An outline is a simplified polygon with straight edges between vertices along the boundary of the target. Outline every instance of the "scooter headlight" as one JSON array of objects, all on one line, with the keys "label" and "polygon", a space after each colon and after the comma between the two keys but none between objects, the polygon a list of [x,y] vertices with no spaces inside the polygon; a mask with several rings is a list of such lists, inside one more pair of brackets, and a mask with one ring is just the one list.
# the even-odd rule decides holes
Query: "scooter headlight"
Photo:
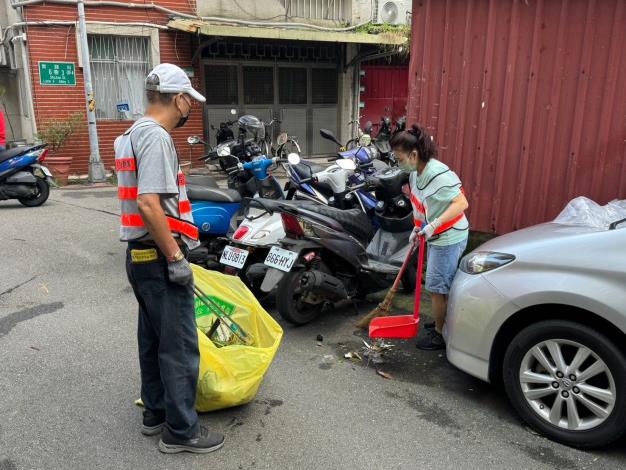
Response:
[{"label": "scooter headlight", "polygon": [[471,253],[461,260],[460,270],[468,274],[480,274],[499,268],[508,264],[515,260],[515,256],[509,254],[494,252],[481,251],[477,252]]}]

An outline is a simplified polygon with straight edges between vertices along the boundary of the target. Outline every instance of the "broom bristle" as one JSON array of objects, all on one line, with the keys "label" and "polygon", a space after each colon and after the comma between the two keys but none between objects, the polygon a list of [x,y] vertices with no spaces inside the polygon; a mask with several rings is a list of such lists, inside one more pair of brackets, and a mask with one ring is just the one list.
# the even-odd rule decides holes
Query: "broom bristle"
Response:
[{"label": "broom bristle", "polygon": [[396,292],[394,289],[390,289],[390,290],[385,297],[382,302],[378,304],[376,308],[374,309],[357,323],[356,326],[361,329],[367,329],[371,320],[377,317],[384,316],[388,316],[392,307],[392,303]]}]

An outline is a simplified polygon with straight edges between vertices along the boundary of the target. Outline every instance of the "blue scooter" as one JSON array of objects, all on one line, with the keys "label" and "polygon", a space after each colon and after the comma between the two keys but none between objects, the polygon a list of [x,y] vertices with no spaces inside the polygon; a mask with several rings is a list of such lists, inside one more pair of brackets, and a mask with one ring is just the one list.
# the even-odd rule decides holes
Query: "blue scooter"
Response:
[{"label": "blue scooter", "polygon": [[34,146],[13,148],[0,153],[0,200],[16,199],[25,206],[34,207],[42,205],[49,198],[50,185],[54,184],[51,172],[41,164],[45,159],[48,153],[47,144]]},{"label": "blue scooter", "polygon": [[284,194],[278,182],[269,172],[269,168],[281,161],[278,157],[268,158],[263,155],[259,155],[249,162],[241,163],[237,157],[230,155],[224,155],[220,157],[225,164],[225,172],[230,176],[240,173],[253,175],[246,180],[241,180],[241,186],[239,190],[227,188],[219,188],[214,179],[208,176],[192,176],[188,178],[187,192],[191,203],[194,222],[200,233],[201,246],[191,251],[189,257],[191,262],[207,266],[210,269],[220,269],[219,259],[228,240],[225,236],[236,229],[244,215],[239,216],[242,204],[242,197],[253,197],[257,196],[273,199],[284,199]]},{"label": "blue scooter", "polygon": [[[348,193],[346,197],[340,198],[330,185],[320,181],[314,183],[311,179],[313,175],[324,171],[323,167],[311,162],[303,161],[297,165],[286,165],[285,169],[290,179],[286,186],[286,190],[288,190],[287,199],[306,199],[343,209],[353,208],[359,205],[364,212],[368,212],[376,207],[377,201],[370,192],[363,189],[356,192],[356,196],[352,196],[353,193]],[[365,182],[365,177],[387,169],[388,165],[377,159],[377,149],[372,146],[358,146],[345,151],[338,152],[336,157],[330,158],[329,162],[344,159],[349,159],[355,162],[360,171],[350,176],[347,182],[349,186],[357,186]],[[343,148],[331,131],[322,128],[319,133],[323,138],[333,141]]]}]

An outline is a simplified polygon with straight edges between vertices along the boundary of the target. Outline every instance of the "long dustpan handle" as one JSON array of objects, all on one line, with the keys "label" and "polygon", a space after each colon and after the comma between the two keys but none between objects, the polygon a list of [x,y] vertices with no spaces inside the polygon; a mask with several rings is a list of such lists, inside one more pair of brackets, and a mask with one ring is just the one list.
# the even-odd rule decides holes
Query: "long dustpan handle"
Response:
[{"label": "long dustpan handle", "polygon": [[424,236],[419,236],[419,246],[418,261],[416,281],[415,296],[414,313],[414,317],[417,321],[419,318],[419,312],[421,296],[422,280],[422,275],[424,260],[424,255],[426,240]]}]

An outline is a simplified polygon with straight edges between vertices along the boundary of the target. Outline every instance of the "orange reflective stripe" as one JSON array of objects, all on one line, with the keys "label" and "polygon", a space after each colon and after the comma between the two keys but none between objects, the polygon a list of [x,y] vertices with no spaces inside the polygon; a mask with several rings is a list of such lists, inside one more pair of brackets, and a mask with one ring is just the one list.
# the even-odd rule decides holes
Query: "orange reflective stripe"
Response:
[{"label": "orange reflective stripe", "polygon": [[[184,235],[194,240],[198,240],[199,236],[199,232],[197,227],[191,223],[170,217],[166,217],[168,222],[169,227],[172,232],[176,232]],[[121,214],[121,225],[127,227],[140,228],[145,226],[144,222],[139,214]]]},{"label": "orange reflective stripe", "polygon": [[145,225],[140,215],[138,214],[121,214],[121,225],[127,227],[133,227],[137,228],[144,227]]},{"label": "orange reflective stripe", "polygon": [[184,235],[193,240],[198,240],[199,236],[199,231],[197,227],[191,223],[168,217],[168,223],[171,231],[174,231]]},{"label": "orange reflective stripe", "polygon": [[186,184],[186,179],[184,174],[182,173],[178,173],[178,185],[181,186],[185,186]]},{"label": "orange reflective stripe", "polygon": [[179,211],[181,215],[186,213],[190,213],[191,211],[191,205],[189,201],[187,200],[183,201],[179,201]]},{"label": "orange reflective stripe", "polygon": [[122,200],[136,200],[138,196],[138,188],[136,187],[118,187],[118,198]]},{"label": "orange reflective stripe", "polygon": [[134,158],[121,158],[115,160],[115,164],[116,170],[117,172],[122,171],[136,171],[136,163]]},{"label": "orange reflective stripe", "polygon": [[441,225],[434,233],[436,235],[448,230],[458,223],[458,222],[462,220],[464,216],[463,212],[462,214],[450,221],[446,223]]},{"label": "orange reflective stripe", "polygon": [[417,211],[423,214],[425,214],[425,209],[422,203],[421,202],[413,192],[410,193],[410,198],[411,202]]}]

